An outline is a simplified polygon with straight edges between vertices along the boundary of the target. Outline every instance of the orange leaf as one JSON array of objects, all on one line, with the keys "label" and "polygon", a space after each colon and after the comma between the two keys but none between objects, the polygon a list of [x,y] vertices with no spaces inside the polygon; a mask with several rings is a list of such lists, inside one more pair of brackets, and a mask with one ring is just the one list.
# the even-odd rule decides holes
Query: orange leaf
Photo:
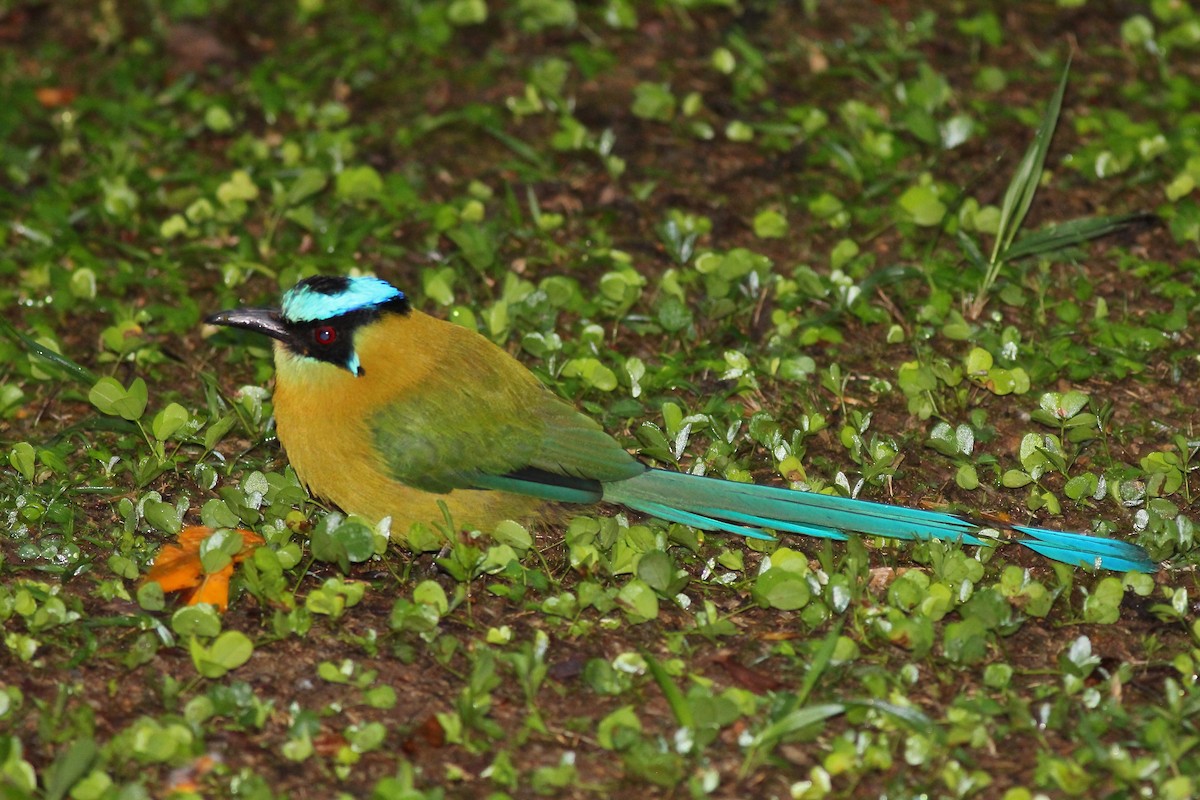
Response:
[{"label": "orange leaf", "polygon": [[169,544],[163,546],[149,571],[142,582],[158,582],[165,593],[194,587],[200,582],[203,571],[197,549],[193,548],[189,551],[174,545]]},{"label": "orange leaf", "polygon": [[190,526],[183,529],[177,537],[180,545],[184,548],[193,552],[197,552],[201,543],[215,531],[206,526]]},{"label": "orange leaf", "polygon": [[206,602],[214,605],[222,612],[227,611],[229,583],[233,573],[233,566],[231,562],[219,571],[205,575],[200,585],[187,599],[187,605],[194,605]]},{"label": "orange leaf", "polygon": [[46,108],[55,108],[68,105],[74,101],[78,93],[75,89],[64,87],[41,87],[35,90],[35,94],[36,98],[41,105]]},{"label": "orange leaf", "polygon": [[[225,611],[228,606],[228,589],[233,570],[232,563],[214,573],[205,574],[199,555],[199,549],[204,540],[213,534],[213,530],[205,526],[189,526],[181,531],[175,544],[164,545],[141,583],[157,582],[166,593],[194,589],[187,598],[187,604],[210,603]],[[263,538],[252,532],[238,529],[243,545],[232,561],[239,562],[250,556],[256,549],[266,543]]]},{"label": "orange leaf", "polygon": [[253,532],[239,528],[237,532],[241,534],[243,541],[243,547],[234,558],[234,563],[239,563],[249,557],[256,550],[265,544],[265,540],[260,536]]}]

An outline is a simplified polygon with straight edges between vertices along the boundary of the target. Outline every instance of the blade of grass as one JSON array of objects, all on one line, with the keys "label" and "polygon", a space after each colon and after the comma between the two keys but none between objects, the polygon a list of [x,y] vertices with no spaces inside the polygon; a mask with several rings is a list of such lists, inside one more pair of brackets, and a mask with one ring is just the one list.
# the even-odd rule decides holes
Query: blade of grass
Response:
[{"label": "blade of grass", "polygon": [[498,127],[488,125],[480,128],[485,132],[509,148],[512,152],[526,161],[539,170],[548,172],[551,168],[548,162],[538,152],[523,141],[509,134]]},{"label": "blade of grass", "polygon": [[683,693],[662,666],[649,653],[642,653],[652,676],[660,688],[671,709],[677,723],[681,727],[690,728],[694,727],[694,719],[690,708]]},{"label": "blade of grass", "polygon": [[910,280],[921,280],[925,279],[925,273],[920,270],[910,266],[899,264],[893,264],[874,270],[865,277],[860,285],[861,292],[866,295],[880,288]]},{"label": "blade of grass", "polygon": [[96,375],[87,368],[60,354],[44,346],[26,334],[19,331],[6,320],[0,320],[0,332],[23,347],[31,357],[35,357],[43,361],[49,366],[63,371],[75,379],[90,386],[96,383],[98,379]]},{"label": "blade of grass", "polygon": [[1057,125],[1070,69],[1069,56],[1056,90],[1047,107],[1036,135],[1017,168],[1007,188],[1003,201],[994,244],[985,274],[970,310],[973,318],[979,316],[987,302],[990,290],[994,284],[1003,266],[1011,260],[1008,250],[1017,235],[1035,196],[1053,135]]},{"label": "blade of grass", "polygon": [[784,707],[788,712],[802,705],[818,682],[831,661],[837,645],[843,627],[844,619],[839,619],[832,630],[828,633],[815,653],[801,684],[798,690],[787,702]]},{"label": "blade of grass", "polygon": [[1010,261],[1029,256],[1041,255],[1115,233],[1133,224],[1153,218],[1141,213],[1082,218],[1051,226],[1022,236],[1005,253],[1005,259]]},{"label": "blade of grass", "polygon": [[849,700],[845,701],[846,708],[870,708],[881,712],[904,724],[913,730],[929,737],[940,743],[945,740],[945,733],[942,728],[938,727],[930,717],[918,708],[907,706],[902,706],[889,702],[873,698],[859,700]]},{"label": "blade of grass", "polygon": [[96,743],[92,738],[80,738],[69,744],[52,763],[46,773],[44,797],[48,800],[59,800],[67,795],[70,789],[78,783],[91,767],[100,751]]},{"label": "blade of grass", "polygon": [[1001,214],[991,260],[993,264],[1002,263],[1004,254],[1014,239],[1031,205],[1037,190],[1045,161],[1061,110],[1070,68],[1069,56],[1056,91],[1049,103],[1038,131],[1017,169],[1007,189],[1001,209]]},{"label": "blade of grass", "polygon": [[843,703],[826,703],[792,710],[780,716],[755,735],[748,749],[739,774],[744,778],[760,763],[764,753],[769,752],[786,738],[806,729],[817,725],[832,717],[845,713],[846,707]]},{"label": "blade of grass", "polygon": [[956,233],[956,238],[961,248],[973,266],[985,271],[989,268],[989,264],[985,259],[976,241],[964,232],[960,230]]},{"label": "blade of grass", "polygon": [[766,727],[755,738],[755,748],[761,744],[778,742],[784,737],[799,731],[842,713],[846,710],[846,705],[842,703],[828,703],[805,707],[791,711]]}]

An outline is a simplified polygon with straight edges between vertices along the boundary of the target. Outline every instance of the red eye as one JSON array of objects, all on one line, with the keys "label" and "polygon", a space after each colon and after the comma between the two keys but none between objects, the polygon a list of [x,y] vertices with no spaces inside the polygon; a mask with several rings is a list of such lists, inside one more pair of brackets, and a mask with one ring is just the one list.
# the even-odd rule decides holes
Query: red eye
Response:
[{"label": "red eye", "polygon": [[318,345],[327,346],[333,344],[337,339],[337,332],[335,328],[331,326],[322,326],[315,329],[313,335],[314,340]]}]

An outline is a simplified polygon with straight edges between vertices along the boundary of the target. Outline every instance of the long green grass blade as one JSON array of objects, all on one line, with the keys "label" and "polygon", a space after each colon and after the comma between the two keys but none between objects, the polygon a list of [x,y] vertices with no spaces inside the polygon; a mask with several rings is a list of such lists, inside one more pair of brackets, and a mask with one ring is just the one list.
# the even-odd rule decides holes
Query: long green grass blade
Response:
[{"label": "long green grass blade", "polygon": [[849,700],[844,703],[849,708],[868,708],[884,713],[915,731],[941,742],[945,740],[945,733],[942,728],[938,727],[930,717],[918,708],[914,706],[904,706],[873,698],[858,700]]},{"label": "long green grass blade", "polygon": [[76,380],[89,386],[94,384],[98,379],[96,375],[85,367],[41,344],[31,337],[17,329],[5,320],[0,320],[0,332],[23,347],[30,356],[41,360],[47,366],[63,371]]},{"label": "long green grass blade", "polygon": [[825,703],[797,709],[786,714],[763,729],[755,738],[753,747],[765,744],[772,746],[785,738],[797,732],[816,725],[834,716],[844,713],[846,705],[842,703]]},{"label": "long green grass blade", "polygon": [[1069,57],[1056,91],[1049,103],[1036,136],[1021,161],[1007,189],[1001,209],[1001,214],[991,260],[994,265],[1006,259],[1006,252],[1014,240],[1035,196],[1051,141],[1058,122],[1070,68]]},{"label": "long green grass blade", "polygon": [[822,642],[820,647],[816,650],[802,681],[801,686],[788,702],[787,707],[788,712],[803,705],[831,662],[844,625],[844,618],[838,620]]},{"label": "long green grass blade", "polygon": [[1004,258],[1009,261],[1029,256],[1038,256],[1115,233],[1133,224],[1146,220],[1148,215],[1138,213],[1082,218],[1055,225],[1024,235],[1005,251]]},{"label": "long green grass blade", "polygon": [[661,664],[648,653],[642,652],[643,657],[652,676],[662,692],[678,725],[689,728],[694,727],[694,718],[690,707],[683,693]]}]

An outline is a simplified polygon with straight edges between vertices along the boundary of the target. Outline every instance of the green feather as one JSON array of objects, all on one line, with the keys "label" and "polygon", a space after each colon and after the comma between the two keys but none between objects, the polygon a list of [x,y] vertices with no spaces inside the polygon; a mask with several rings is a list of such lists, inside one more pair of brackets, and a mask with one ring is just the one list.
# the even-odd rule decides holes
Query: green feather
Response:
[{"label": "green feather", "polygon": [[[546,482],[513,477],[521,470],[532,469],[554,475],[598,481],[619,481],[639,474],[647,470],[593,421],[545,390],[540,394],[540,405],[529,407],[514,398],[505,414],[493,391],[481,392],[477,381],[438,392],[423,391],[376,414],[369,423],[376,451],[392,478],[415,488],[440,493],[467,488],[497,489],[566,502],[597,502],[601,497],[598,483],[586,491],[546,488]],[[447,418],[455,419],[459,427],[448,433],[443,430]]]}]

